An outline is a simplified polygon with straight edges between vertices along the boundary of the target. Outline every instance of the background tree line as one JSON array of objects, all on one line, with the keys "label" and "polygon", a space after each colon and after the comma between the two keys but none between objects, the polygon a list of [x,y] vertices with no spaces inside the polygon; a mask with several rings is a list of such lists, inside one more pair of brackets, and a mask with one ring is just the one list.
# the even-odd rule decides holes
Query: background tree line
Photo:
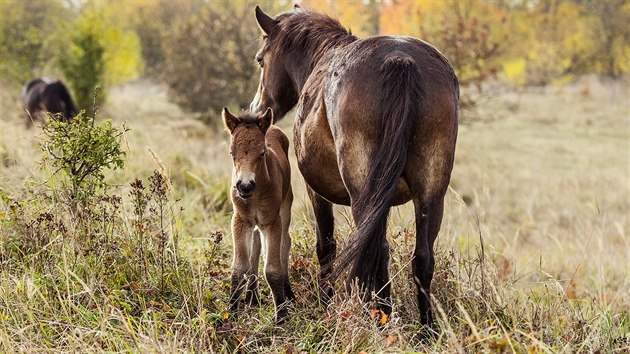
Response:
[{"label": "background tree line", "polygon": [[[271,15],[289,9],[294,5],[286,1],[207,1],[173,2],[152,1],[134,2],[107,1],[65,2],[6,0],[0,3],[0,81],[17,93],[20,85],[36,76],[60,77],[67,80],[81,108],[91,108],[93,88],[97,83],[104,88],[143,76],[153,78],[168,85],[171,99],[189,112],[209,122],[223,106],[246,107],[256,90],[258,71],[253,58],[258,46],[259,31],[254,20],[253,8],[258,3]],[[485,80],[494,79],[513,86],[538,85],[567,82],[579,75],[594,74],[617,80],[630,70],[630,33],[627,23],[630,13],[630,3],[623,0],[499,0],[490,2],[470,0],[436,2],[391,0],[341,1],[302,0],[301,6],[329,13],[357,35],[400,34],[418,37],[429,41],[445,54],[453,64],[464,89],[481,90]]]}]

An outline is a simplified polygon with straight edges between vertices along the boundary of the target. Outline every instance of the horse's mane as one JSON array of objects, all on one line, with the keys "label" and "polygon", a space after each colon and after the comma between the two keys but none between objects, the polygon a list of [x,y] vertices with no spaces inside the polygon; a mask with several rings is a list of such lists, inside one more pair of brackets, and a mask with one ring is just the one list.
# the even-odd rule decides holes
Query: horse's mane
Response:
[{"label": "horse's mane", "polygon": [[239,124],[253,124],[257,125],[259,121],[259,118],[257,114],[250,111],[242,111],[237,114],[238,121],[239,119]]},{"label": "horse's mane", "polygon": [[277,38],[274,38],[274,43],[281,49],[288,51],[292,51],[299,50],[305,58],[311,58],[311,68],[316,64],[324,53],[330,48],[350,43],[358,39],[342,26],[338,20],[321,13],[314,12],[304,9],[295,9],[297,10],[286,13],[280,15],[276,18],[279,22],[280,29],[277,32]]}]

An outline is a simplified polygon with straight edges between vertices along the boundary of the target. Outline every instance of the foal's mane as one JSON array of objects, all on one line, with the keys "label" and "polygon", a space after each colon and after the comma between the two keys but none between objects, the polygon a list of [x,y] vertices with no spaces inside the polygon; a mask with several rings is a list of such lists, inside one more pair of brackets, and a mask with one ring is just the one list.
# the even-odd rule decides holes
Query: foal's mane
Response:
[{"label": "foal's mane", "polygon": [[331,48],[342,45],[348,44],[358,39],[342,26],[338,20],[321,13],[314,12],[304,9],[298,9],[293,11],[279,15],[277,18],[280,27],[274,40],[275,46],[275,50],[294,51],[299,50],[304,57],[309,59],[311,69],[318,62],[322,55]]},{"label": "foal's mane", "polygon": [[257,114],[249,111],[242,111],[237,114],[238,121],[239,119],[239,124],[252,124],[257,125],[259,121],[259,118]]}]

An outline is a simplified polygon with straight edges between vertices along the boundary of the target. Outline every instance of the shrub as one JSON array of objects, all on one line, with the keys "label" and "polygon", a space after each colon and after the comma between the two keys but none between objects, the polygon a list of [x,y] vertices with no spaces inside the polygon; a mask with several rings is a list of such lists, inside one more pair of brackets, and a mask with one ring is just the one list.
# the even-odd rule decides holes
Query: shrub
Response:
[{"label": "shrub", "polygon": [[53,170],[53,176],[64,175],[60,178],[70,204],[74,209],[79,205],[86,205],[100,191],[106,187],[104,169],[112,169],[123,168],[125,152],[121,149],[120,142],[122,135],[128,129],[114,127],[111,120],[107,120],[100,124],[96,124],[93,118],[81,111],[72,122],[65,122],[59,119],[48,119],[43,126],[43,136],[41,144],[43,154],[43,163],[50,166]]}]

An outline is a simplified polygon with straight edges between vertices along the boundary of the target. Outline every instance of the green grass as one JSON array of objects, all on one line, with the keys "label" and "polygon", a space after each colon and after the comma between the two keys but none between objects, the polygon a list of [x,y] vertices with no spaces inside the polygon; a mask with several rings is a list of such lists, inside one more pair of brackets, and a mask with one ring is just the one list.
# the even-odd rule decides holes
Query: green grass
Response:
[{"label": "green grass", "polygon": [[[423,342],[418,338],[419,321],[410,271],[414,224],[410,205],[391,209],[389,232],[394,311],[385,326],[377,327],[367,307],[353,294],[338,293],[328,308],[319,303],[316,290],[318,268],[311,210],[299,172],[293,168],[294,200],[290,275],[297,298],[290,311],[290,321],[281,327],[273,324],[273,305],[266,282],[261,282],[263,301],[261,308],[247,308],[238,320],[224,320],[229,288],[231,253],[229,186],[231,164],[227,151],[227,133],[212,131],[169,104],[162,88],[149,82],[136,82],[114,89],[101,116],[132,128],[124,135],[123,146],[127,151],[125,168],[106,174],[112,187],[80,218],[69,209],[39,164],[38,129],[25,130],[12,100],[0,89],[0,105],[6,113],[0,121],[0,352],[68,351],[203,352],[545,352],[627,352],[630,348],[630,281],[628,274],[630,212],[630,135],[626,85],[619,85],[616,97],[596,80],[585,80],[578,84],[534,90],[498,92],[475,113],[492,118],[461,126],[451,188],[447,194],[442,229],[436,245],[437,258],[432,293],[439,333],[433,341]],[[349,208],[336,207],[336,236],[342,249],[352,226]],[[156,171],[166,177],[162,213],[149,178]],[[148,205],[137,209],[139,185],[133,180],[140,179]],[[291,134],[289,118],[280,124]]]}]

